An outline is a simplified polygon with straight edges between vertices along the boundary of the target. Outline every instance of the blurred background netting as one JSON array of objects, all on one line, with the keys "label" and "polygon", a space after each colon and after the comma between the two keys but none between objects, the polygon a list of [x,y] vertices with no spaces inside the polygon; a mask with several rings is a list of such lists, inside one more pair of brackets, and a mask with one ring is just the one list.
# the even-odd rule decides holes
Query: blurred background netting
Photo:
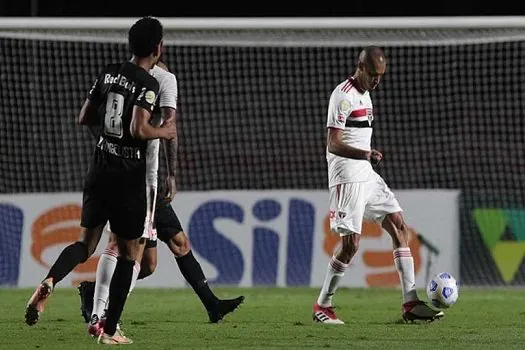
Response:
[{"label": "blurred background netting", "polygon": [[[380,87],[372,96],[377,124],[374,131],[374,146],[385,153],[379,171],[393,189],[448,188],[462,190],[461,210],[467,214],[461,216],[461,275],[464,284],[504,283],[494,266],[491,255],[479,233],[479,223],[469,214],[478,208],[500,206],[524,207],[525,153],[524,127],[525,29],[461,30],[430,30],[356,30],[250,31],[232,30],[202,31],[167,31],[164,60],[177,77],[179,90],[178,110],[179,154],[178,187],[180,191],[197,191],[221,189],[326,189],[325,132],[327,105],[332,89],[354,71],[356,59],[362,45],[378,44],[385,48],[389,67]],[[38,32],[6,31],[0,32],[0,193],[81,191],[94,143],[89,131],[77,125],[78,112],[94,79],[106,63],[128,59],[125,31],[92,31],[87,32],[45,31]],[[522,265],[513,283],[525,283],[525,269]],[[516,234],[501,232],[500,240],[516,240]],[[515,220],[525,221],[525,212]]]}]

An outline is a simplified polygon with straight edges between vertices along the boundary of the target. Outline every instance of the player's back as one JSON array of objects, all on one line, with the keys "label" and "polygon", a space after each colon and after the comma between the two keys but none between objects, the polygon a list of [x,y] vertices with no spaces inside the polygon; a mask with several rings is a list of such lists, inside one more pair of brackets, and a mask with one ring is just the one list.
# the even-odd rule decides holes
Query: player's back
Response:
[{"label": "player's back", "polygon": [[117,171],[128,171],[133,168],[142,168],[145,164],[147,141],[134,138],[131,134],[130,127],[133,115],[133,110],[136,105],[152,111],[158,94],[159,84],[146,70],[130,62],[119,63],[107,65],[103,70],[96,84],[90,92],[91,97],[99,100],[99,108],[98,112],[102,129],[101,136],[96,148],[94,161],[95,165],[106,170]]},{"label": "player's back", "polygon": [[[370,150],[371,146],[372,128],[374,119],[372,102],[368,91],[363,91],[358,88],[354,80],[350,77],[338,85],[331,94],[328,111],[328,120],[327,127],[340,129],[343,131],[342,140],[347,145],[364,150]],[[327,156],[329,180],[329,187],[342,183],[367,181],[373,170],[370,164],[367,160],[361,160],[344,158],[331,153],[327,150]]]}]

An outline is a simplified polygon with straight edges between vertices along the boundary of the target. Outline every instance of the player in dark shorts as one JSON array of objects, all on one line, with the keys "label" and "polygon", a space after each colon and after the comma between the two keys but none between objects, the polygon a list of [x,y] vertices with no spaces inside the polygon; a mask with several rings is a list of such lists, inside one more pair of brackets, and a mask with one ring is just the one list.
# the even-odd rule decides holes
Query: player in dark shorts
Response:
[{"label": "player in dark shorts", "polygon": [[92,255],[102,231],[108,221],[116,235],[119,253],[109,292],[110,303],[107,310],[105,328],[97,341],[104,344],[130,344],[131,340],[116,332],[117,324],[125,304],[131,282],[133,269],[140,246],[139,242],[144,230],[148,210],[154,210],[147,207],[149,193],[146,193],[146,152],[149,140],[161,138],[171,139],[176,137],[176,127],[168,122],[158,128],[151,125],[150,121],[159,89],[159,83],[149,74],[149,70],[156,64],[161,54],[163,29],[159,21],[150,17],[145,17],[136,22],[129,31],[129,46],[133,55],[130,61],[106,66],[96,80],[80,112],[79,121],[80,125],[102,124],[101,137],[95,148],[90,168],[85,180],[81,224],[83,239],[65,248],[29,301],[26,310],[26,323],[35,325],[55,285],[80,263]]},{"label": "player in dark shorts", "polygon": [[[163,166],[159,167],[158,185],[159,193],[155,214],[154,223],[158,238],[164,242],[175,256],[177,263],[182,274],[198,296],[207,311],[210,322],[215,323],[222,320],[224,316],[236,309],[244,300],[243,296],[232,299],[218,299],[210,288],[207,282],[201,267],[191,251],[189,239],[183,230],[178,218],[170,204],[176,192],[175,178],[177,155],[177,138],[167,141],[163,141],[159,158]],[[114,239],[114,235],[110,235],[110,240],[106,249],[101,256],[97,269],[97,282],[85,281],[79,285],[79,293],[81,300],[81,311],[85,321],[89,323],[88,332],[93,336],[97,336],[103,326],[104,310],[108,297],[108,284],[113,270],[118,249]],[[160,93],[156,116],[153,123],[160,124],[159,120],[176,120],[177,85],[176,78],[162,62],[149,72],[160,82]],[[144,255],[134,278],[142,279],[152,274],[156,268],[157,260],[157,240],[146,240]]]}]

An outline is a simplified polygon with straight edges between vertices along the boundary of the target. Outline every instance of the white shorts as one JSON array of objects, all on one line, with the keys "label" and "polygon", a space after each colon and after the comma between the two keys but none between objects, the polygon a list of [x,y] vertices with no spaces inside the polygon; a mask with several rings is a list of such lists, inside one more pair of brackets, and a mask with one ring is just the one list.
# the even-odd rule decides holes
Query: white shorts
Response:
[{"label": "white shorts", "polygon": [[330,226],[331,230],[343,236],[355,233],[360,234],[362,228],[363,218],[374,222],[381,223],[386,215],[402,211],[400,206],[393,193],[381,177],[378,174],[375,179],[371,181],[354,183],[345,183],[330,187]]}]

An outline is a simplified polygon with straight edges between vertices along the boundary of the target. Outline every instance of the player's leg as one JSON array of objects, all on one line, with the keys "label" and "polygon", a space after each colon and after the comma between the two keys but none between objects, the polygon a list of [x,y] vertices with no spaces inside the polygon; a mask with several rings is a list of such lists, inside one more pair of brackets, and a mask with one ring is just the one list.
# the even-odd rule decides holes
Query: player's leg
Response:
[{"label": "player's leg", "polygon": [[[93,336],[99,336],[104,326],[105,318],[105,313],[109,296],[110,283],[114,273],[118,259],[119,253],[116,235],[108,230],[109,234],[108,244],[105,250],[101,256],[97,265],[96,280],[94,284],[94,288],[87,288],[86,285],[91,282],[84,282],[83,289],[87,292],[92,292],[91,300],[93,300],[92,310],[89,311],[90,316],[89,318],[88,333]],[[129,294],[135,286],[140,269],[140,264],[135,262],[133,273],[132,281]],[[88,295],[81,295],[81,307],[83,315],[86,312],[84,304],[91,297]],[[145,240],[141,240],[137,259],[141,259],[144,244],[142,242]]]},{"label": "player's leg", "polygon": [[95,251],[102,234],[104,223],[93,228],[89,228],[81,227],[81,238],[76,242],[66,247],[61,253],[56,261],[51,268],[46,277],[45,280],[50,279],[53,285],[54,286],[72,271],[77,265],[86,261]]},{"label": "player's leg", "polygon": [[382,223],[383,228],[391,235],[394,249],[394,262],[399,275],[403,299],[402,314],[405,321],[420,320],[432,320],[440,318],[444,316],[443,312],[432,308],[418,298],[416,290],[414,262],[409,245],[409,231],[407,226],[400,211],[393,213],[387,214]]},{"label": "player's leg", "polygon": [[27,303],[25,315],[25,320],[28,325],[33,325],[37,323],[40,315],[43,311],[50,295],[56,285],[66,276],[79,264],[86,261],[94,252],[100,239],[107,217],[104,211],[105,206],[101,197],[97,196],[97,192],[94,183],[95,179],[88,178],[84,192],[81,225],[81,238],[76,242],[70,245],[63,250],[49,271],[47,275],[35,291]]},{"label": "player's leg", "polygon": [[143,256],[141,261],[140,272],[137,279],[140,280],[148,277],[153,274],[156,269],[158,259],[157,258],[157,240],[146,240]]},{"label": "player's leg", "polygon": [[[106,227],[106,230],[109,234],[108,244],[99,259],[96,272],[96,277],[94,284],[92,299],[93,301],[93,307],[90,311],[88,331],[92,336],[98,336],[102,326],[99,322],[103,316],[109,296],[109,285],[115,269],[119,253],[116,238]],[[82,299],[87,299],[85,295]],[[80,308],[84,308],[83,304]]]},{"label": "player's leg", "polygon": [[330,226],[332,231],[341,236],[341,243],[340,247],[333,255],[328,266],[324,282],[313,311],[313,320],[328,324],[345,324],[336,315],[333,309],[332,303],[332,299],[346,270],[359,247],[360,235],[365,203],[363,199],[363,185],[359,183],[351,183],[334,186],[330,189]]},{"label": "player's leg", "polygon": [[419,300],[416,289],[414,261],[409,244],[410,239],[408,227],[405,222],[402,214],[402,210],[392,191],[387,186],[383,179],[378,176],[377,180],[370,184],[371,199],[368,204],[365,211],[365,217],[375,221],[381,222],[383,228],[390,234],[393,244],[393,253],[394,263],[399,275],[403,301],[403,317],[407,320],[421,319],[424,320],[432,320],[443,316],[442,312],[432,309],[423,302]]},{"label": "player's leg", "polygon": [[415,281],[415,275],[414,262],[409,245],[408,229],[400,212],[387,214],[385,218],[382,222],[382,226],[391,236],[393,244],[393,252],[394,262],[400,278],[403,301],[405,303],[418,300]]},{"label": "player's leg", "polygon": [[39,320],[40,315],[44,310],[45,306],[56,284],[58,283],[74,269],[77,265],[86,261],[93,253],[100,238],[102,231],[103,225],[92,229],[82,228],[83,235],[81,239],[65,248],[61,253],[56,261],[51,268],[47,275],[32,295],[27,304],[25,314],[25,320],[28,325],[35,325]]},{"label": "player's leg", "polygon": [[244,300],[243,295],[233,299],[218,299],[208,285],[207,280],[201,267],[192,252],[189,239],[183,230],[179,220],[171,205],[170,204],[157,208],[155,219],[158,238],[165,242],[170,250],[173,254],[181,272],[181,273],[197,295],[206,309],[209,317],[210,322],[215,323],[223,319],[223,317],[235,310]]},{"label": "player's leg", "polygon": [[139,171],[124,178],[117,178],[112,184],[108,209],[110,229],[116,234],[119,254],[113,275],[110,282],[106,316],[103,331],[97,341],[102,344],[128,344],[132,343],[131,339],[125,337],[120,329],[117,331],[118,322],[124,308],[131,286],[136,262],[139,257],[144,232],[149,227],[148,214],[148,195],[146,191],[146,179]]},{"label": "player's leg", "polygon": [[319,322],[329,324],[344,324],[344,322],[337,317],[332,304],[332,299],[344,275],[345,271],[358,249],[360,236],[358,233],[349,233],[349,234],[341,237],[341,247],[338,252],[333,255],[328,266],[323,285],[318,297],[317,302],[314,306],[313,311],[313,320]]},{"label": "player's leg", "polygon": [[117,333],[117,326],[126,302],[129,292],[133,276],[133,271],[140,248],[140,237],[136,238],[125,238],[117,236],[117,242],[119,250],[119,255],[113,276],[110,283],[109,294],[109,300],[103,332],[99,337],[98,342],[104,344],[129,344],[133,342],[121,333]]},{"label": "player's leg", "polygon": [[[109,285],[116,265],[118,254],[118,249],[116,237],[113,233],[108,230],[109,236],[108,244],[105,250],[101,255],[97,266],[96,281],[82,281],[78,287],[81,304],[81,313],[86,323],[90,323],[94,315],[98,315],[99,321],[103,321],[109,293]],[[156,267],[157,261],[156,240],[146,240],[144,247],[144,252],[140,264],[136,263],[134,269],[132,284],[130,288],[130,294],[136,283],[137,279],[142,279],[152,274]],[[102,322],[90,328],[88,326],[88,332],[93,335],[98,335],[96,329],[100,329],[103,325]],[[138,258],[140,260],[140,253]]]}]

